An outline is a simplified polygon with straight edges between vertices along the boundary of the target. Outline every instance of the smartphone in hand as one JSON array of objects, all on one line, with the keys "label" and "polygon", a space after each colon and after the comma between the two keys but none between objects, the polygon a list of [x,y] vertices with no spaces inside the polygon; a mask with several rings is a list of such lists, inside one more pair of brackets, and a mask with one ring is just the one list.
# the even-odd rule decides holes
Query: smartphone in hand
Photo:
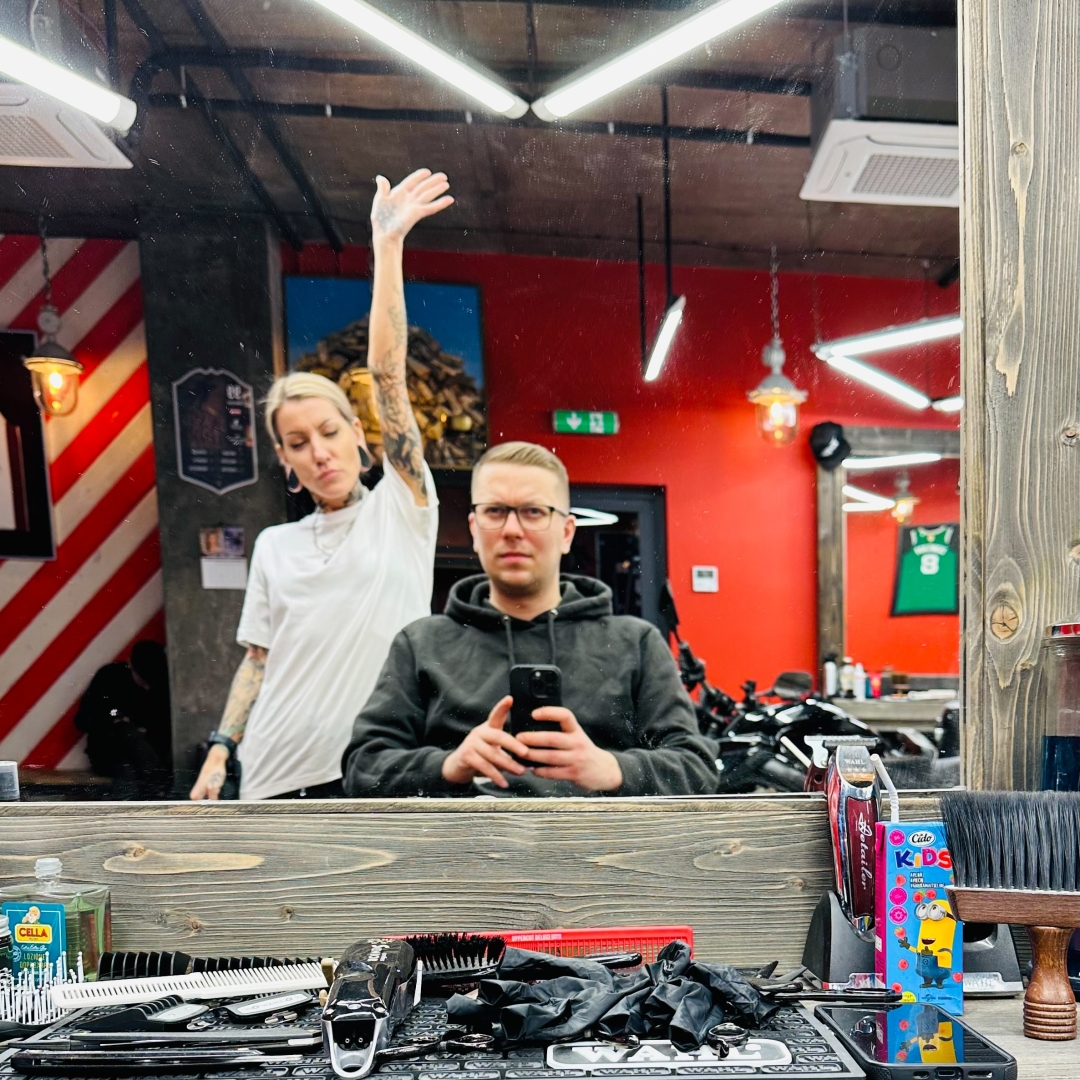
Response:
[{"label": "smartphone in hand", "polygon": [[510,673],[510,693],[513,699],[509,727],[510,734],[516,735],[530,731],[560,731],[562,726],[556,722],[535,720],[532,715],[536,709],[547,706],[562,706],[561,668],[553,665],[533,665],[521,664],[512,666]]}]

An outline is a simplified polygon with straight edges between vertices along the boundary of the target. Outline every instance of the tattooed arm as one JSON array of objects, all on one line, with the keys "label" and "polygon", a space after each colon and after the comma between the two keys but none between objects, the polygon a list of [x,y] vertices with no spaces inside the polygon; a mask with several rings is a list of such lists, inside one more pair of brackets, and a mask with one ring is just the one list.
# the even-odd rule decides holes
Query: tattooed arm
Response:
[{"label": "tattooed arm", "polygon": [[421,436],[407,392],[406,377],[407,327],[402,266],[404,238],[418,221],[440,211],[452,203],[445,174],[423,169],[412,174],[394,189],[382,175],[376,178],[377,189],[371,212],[374,260],[374,276],[369,331],[368,367],[373,376],[376,404],[382,433],[384,454],[410,488],[418,506],[428,505]]},{"label": "tattooed arm", "polygon": [[[250,714],[261,688],[267,655],[266,648],[250,646],[234,677],[222,719],[218,728],[219,733],[240,743]],[[209,747],[206,759],[189,797],[193,800],[217,799],[226,777],[226,764],[230,751],[224,746],[215,743]]]}]

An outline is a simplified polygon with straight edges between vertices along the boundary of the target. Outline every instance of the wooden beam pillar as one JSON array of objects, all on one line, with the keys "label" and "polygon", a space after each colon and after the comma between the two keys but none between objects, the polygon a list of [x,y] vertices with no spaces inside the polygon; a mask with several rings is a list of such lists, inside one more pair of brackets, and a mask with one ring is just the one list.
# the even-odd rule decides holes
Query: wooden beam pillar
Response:
[{"label": "wooden beam pillar", "polygon": [[963,502],[965,555],[961,625],[967,781],[976,788],[1036,787],[1045,719],[1038,704],[1036,675],[1041,638],[1046,624],[1080,614],[1080,84],[1080,5],[1062,0],[959,0],[962,112],[962,298],[965,413],[964,417]]}]

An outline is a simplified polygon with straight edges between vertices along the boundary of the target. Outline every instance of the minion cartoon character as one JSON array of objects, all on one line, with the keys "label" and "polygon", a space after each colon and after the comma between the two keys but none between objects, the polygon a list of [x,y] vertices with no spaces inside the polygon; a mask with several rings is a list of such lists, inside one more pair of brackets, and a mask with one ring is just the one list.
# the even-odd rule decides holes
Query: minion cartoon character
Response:
[{"label": "minion cartoon character", "polygon": [[942,897],[920,901],[914,910],[919,923],[918,943],[914,946],[909,942],[904,930],[898,940],[899,946],[916,953],[916,973],[923,978],[921,988],[943,989],[945,981],[950,975],[953,964],[953,948],[957,925],[956,919],[947,900]]},{"label": "minion cartoon character", "polygon": [[[956,1049],[952,1022],[946,1018],[933,1006],[922,1007],[915,1017],[915,1035],[904,1041],[894,1059],[900,1062],[936,1063],[945,1064],[957,1062]],[[918,1048],[918,1058],[912,1058],[911,1053]]]}]

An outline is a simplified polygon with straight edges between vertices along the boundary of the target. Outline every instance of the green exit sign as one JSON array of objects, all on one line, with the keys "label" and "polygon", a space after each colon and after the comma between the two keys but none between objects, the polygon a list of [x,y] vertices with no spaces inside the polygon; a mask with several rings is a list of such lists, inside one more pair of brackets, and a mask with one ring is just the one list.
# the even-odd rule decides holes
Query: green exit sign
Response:
[{"label": "green exit sign", "polygon": [[556,410],[553,414],[553,429],[556,434],[616,435],[619,430],[619,418],[617,412],[606,412],[575,410]]}]

